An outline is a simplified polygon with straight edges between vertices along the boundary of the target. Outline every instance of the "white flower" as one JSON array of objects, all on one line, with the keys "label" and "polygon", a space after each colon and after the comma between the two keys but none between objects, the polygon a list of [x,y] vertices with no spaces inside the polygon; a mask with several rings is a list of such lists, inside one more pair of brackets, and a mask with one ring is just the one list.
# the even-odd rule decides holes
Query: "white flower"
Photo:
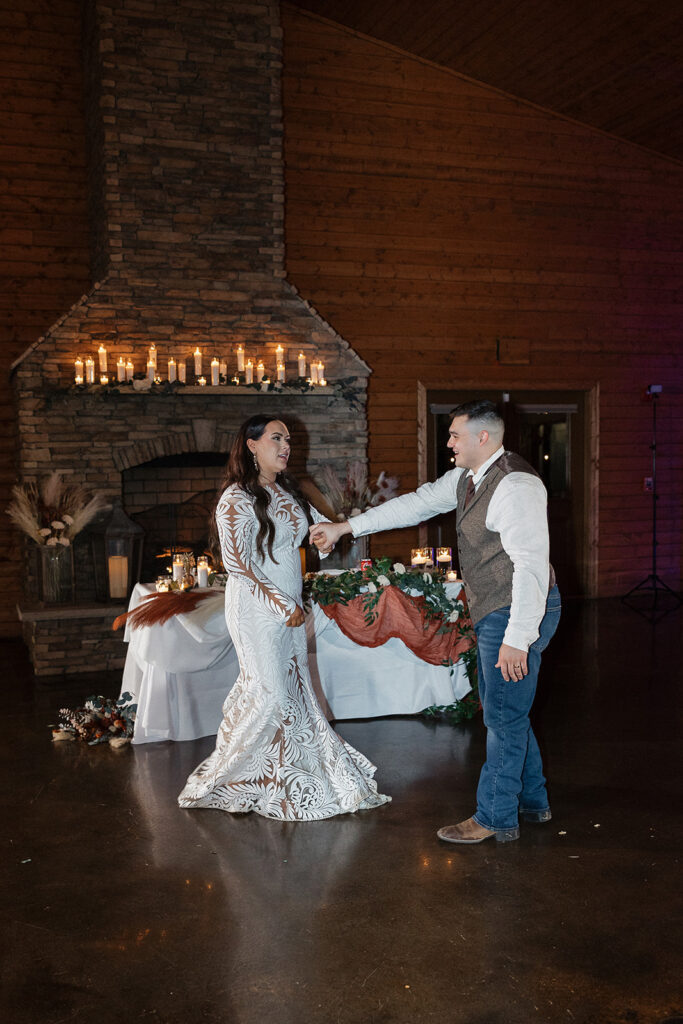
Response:
[{"label": "white flower", "polygon": [[51,529],[46,527],[47,528],[41,528],[39,532],[42,536],[49,537],[52,533]]},{"label": "white flower", "polygon": [[377,583],[383,586],[390,586],[391,584],[390,580],[386,576],[382,574],[377,577]]},{"label": "white flower", "polygon": [[369,581],[368,584],[368,591],[371,593],[377,593],[377,588],[375,584],[371,581]]},{"label": "white flower", "polygon": [[48,546],[56,546],[58,542],[56,537],[49,537],[46,542],[47,547]]},{"label": "white flower", "polygon": [[448,618],[448,622],[455,622],[458,620],[460,613],[458,609],[454,609],[450,614]]},{"label": "white flower", "polygon": [[423,580],[427,583],[431,583],[432,581],[432,575],[426,572],[422,574],[423,576]]},{"label": "white flower", "polygon": [[66,547],[70,546],[70,540],[66,537],[63,536],[58,538],[58,543]]},{"label": "white flower", "polygon": [[401,575],[406,572],[406,566],[402,563],[398,562],[393,564],[393,569],[397,574]]},{"label": "white flower", "polygon": [[62,518],[65,524],[69,525],[73,525],[74,520],[72,516],[65,514]]},{"label": "white flower", "polygon": [[51,522],[51,528],[58,530],[65,528],[65,523],[60,520],[55,520]]}]

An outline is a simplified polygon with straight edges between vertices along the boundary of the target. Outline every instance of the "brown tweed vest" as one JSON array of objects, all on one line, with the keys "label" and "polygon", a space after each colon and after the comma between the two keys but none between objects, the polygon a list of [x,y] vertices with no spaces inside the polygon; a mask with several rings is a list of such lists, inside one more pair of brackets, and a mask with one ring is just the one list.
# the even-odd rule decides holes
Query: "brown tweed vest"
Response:
[{"label": "brown tweed vest", "polygon": [[[467,509],[463,508],[469,475],[463,473],[457,484],[457,540],[460,565],[473,624],[491,612],[511,604],[513,567],[512,561],[502,547],[499,534],[486,528],[487,511],[496,488],[509,473],[516,472],[528,473],[538,477],[536,471],[519,455],[506,451],[489,469],[480,483]],[[554,571],[550,565],[550,588],[555,584]]]}]

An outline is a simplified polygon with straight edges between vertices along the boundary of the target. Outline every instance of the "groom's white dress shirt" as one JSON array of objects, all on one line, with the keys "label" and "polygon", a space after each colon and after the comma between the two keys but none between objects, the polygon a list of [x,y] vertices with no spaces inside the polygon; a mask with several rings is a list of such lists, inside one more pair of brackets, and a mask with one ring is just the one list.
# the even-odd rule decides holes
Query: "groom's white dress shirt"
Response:
[{"label": "groom's white dress shirt", "polygon": [[[539,626],[545,612],[549,579],[549,545],[547,515],[547,492],[540,478],[529,473],[511,472],[502,479],[493,493],[486,516],[486,529],[499,534],[501,545],[513,564],[512,595],[509,620],[504,637],[504,643],[525,652],[539,636]],[[353,537],[415,525],[436,515],[452,511],[457,505],[456,487],[463,472],[472,475],[476,491],[488,468],[505,453],[502,445],[476,472],[455,468],[433,482],[424,484],[415,491],[373,508],[349,520]]]}]

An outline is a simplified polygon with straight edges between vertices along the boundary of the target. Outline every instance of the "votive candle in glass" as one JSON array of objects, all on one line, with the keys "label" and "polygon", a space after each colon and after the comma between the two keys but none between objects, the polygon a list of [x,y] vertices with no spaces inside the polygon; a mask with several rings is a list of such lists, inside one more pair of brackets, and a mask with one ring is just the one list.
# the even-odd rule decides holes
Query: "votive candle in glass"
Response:
[{"label": "votive candle in glass", "polygon": [[99,365],[100,374],[106,373],[108,368],[107,363],[107,352],[106,347],[101,343],[98,349]]},{"label": "votive candle in glass", "polygon": [[436,559],[437,567],[441,569],[445,572],[448,572],[452,566],[452,551],[451,547],[438,547],[436,551]]},{"label": "votive candle in glass", "polygon": [[100,385],[104,385],[108,384],[109,379],[107,374],[103,374],[101,375],[100,376]]},{"label": "votive candle in glass", "polygon": [[198,380],[198,385],[203,387],[206,386],[207,382],[206,378],[202,375]]}]

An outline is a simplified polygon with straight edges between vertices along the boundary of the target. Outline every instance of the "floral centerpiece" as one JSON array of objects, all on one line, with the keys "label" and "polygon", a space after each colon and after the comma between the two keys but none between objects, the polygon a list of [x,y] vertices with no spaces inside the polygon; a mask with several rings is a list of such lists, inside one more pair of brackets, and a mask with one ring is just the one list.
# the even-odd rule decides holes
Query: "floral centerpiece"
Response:
[{"label": "floral centerpiece", "polygon": [[[369,626],[377,617],[377,606],[384,590],[392,586],[412,597],[418,595],[424,599],[424,622],[438,624],[437,634],[451,633],[454,640],[470,640],[469,648],[460,654],[472,689],[465,697],[451,705],[426,708],[421,714],[434,717],[442,716],[455,723],[472,718],[480,708],[477,679],[476,641],[473,627],[462,600],[449,598],[440,574],[409,568],[399,562],[394,563],[388,558],[379,558],[361,572],[352,570],[333,575],[310,573],[304,579],[304,598],[307,604],[314,602],[322,607],[332,604],[347,605],[356,598],[361,598],[365,621]],[[454,663],[448,660],[447,665],[452,669]]]},{"label": "floral centerpiece", "polygon": [[106,504],[104,497],[98,494],[91,497],[84,488],[76,484],[65,484],[59,472],[54,472],[38,484],[15,485],[12,489],[12,500],[6,511],[13,523],[41,548],[42,592],[43,600],[56,601],[63,599],[66,592],[71,590],[72,563],[70,548],[74,538],[95,516]]}]

